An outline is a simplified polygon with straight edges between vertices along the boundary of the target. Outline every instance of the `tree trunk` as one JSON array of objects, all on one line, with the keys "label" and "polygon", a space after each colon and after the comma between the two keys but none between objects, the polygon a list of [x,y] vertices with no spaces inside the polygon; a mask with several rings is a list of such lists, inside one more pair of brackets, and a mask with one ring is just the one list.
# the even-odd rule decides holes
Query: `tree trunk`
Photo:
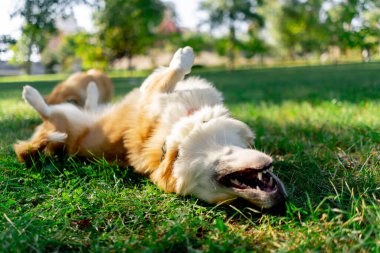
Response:
[{"label": "tree trunk", "polygon": [[31,75],[32,65],[31,59],[32,49],[32,44],[31,41],[28,45],[27,52],[27,60],[25,64],[25,69],[27,74],[30,75]]},{"label": "tree trunk", "polygon": [[260,53],[259,56],[260,62],[260,66],[263,67],[264,65],[264,53]]},{"label": "tree trunk", "polygon": [[233,70],[235,67],[235,40],[236,42],[235,33],[235,28],[233,24],[233,21],[230,21],[229,32],[229,38],[228,53],[228,66],[227,66],[229,70]]},{"label": "tree trunk", "polygon": [[133,57],[132,53],[128,53],[127,58],[128,59],[127,64],[127,70],[131,70],[133,69],[132,60]]},{"label": "tree trunk", "polygon": [[289,46],[288,53],[288,54],[292,62],[293,60],[293,63],[296,59],[296,55],[295,50],[293,46],[291,46],[290,48]]}]

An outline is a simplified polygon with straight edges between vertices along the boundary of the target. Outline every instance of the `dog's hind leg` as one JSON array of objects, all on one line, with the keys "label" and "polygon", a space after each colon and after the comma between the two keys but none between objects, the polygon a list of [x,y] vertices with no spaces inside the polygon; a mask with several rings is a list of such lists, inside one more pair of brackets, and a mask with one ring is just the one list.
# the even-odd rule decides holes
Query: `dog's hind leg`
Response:
[{"label": "dog's hind leg", "polygon": [[140,91],[149,94],[157,92],[170,92],[174,90],[176,84],[183,79],[186,74],[190,73],[194,60],[194,53],[192,47],[185,47],[177,50],[172,59],[168,68],[162,68],[157,70],[148,77],[144,82],[140,88]]},{"label": "dog's hind leg", "polygon": [[36,89],[28,85],[24,87],[22,95],[25,101],[35,109],[39,113],[42,118],[44,122],[48,121],[60,129],[63,124],[62,121],[68,122],[68,120],[72,124],[80,126],[89,124],[86,121],[86,115],[82,110],[75,106],[69,103],[65,103],[56,105],[48,105],[44,99],[41,95]]},{"label": "dog's hind leg", "polygon": [[44,99],[38,91],[32,87],[28,85],[26,85],[25,87],[24,85],[22,96],[25,101],[30,105],[40,114],[42,118],[49,118],[51,112],[50,108],[47,104]]}]

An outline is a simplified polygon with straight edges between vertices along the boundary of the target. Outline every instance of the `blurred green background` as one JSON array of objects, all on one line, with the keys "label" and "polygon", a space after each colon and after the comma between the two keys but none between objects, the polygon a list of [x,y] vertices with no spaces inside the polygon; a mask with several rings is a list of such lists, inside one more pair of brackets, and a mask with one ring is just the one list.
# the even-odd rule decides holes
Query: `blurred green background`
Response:
[{"label": "blurred green background", "polygon": [[2,62],[0,75],[69,72],[94,68],[114,70],[151,69],[169,62],[170,55],[175,49],[188,45],[192,46],[197,54],[196,66],[200,68],[207,66],[216,66],[231,69],[244,66],[267,66],[325,64],[360,61],[367,62],[380,59],[380,2],[376,0],[249,0],[197,0],[193,1],[129,0],[104,0],[100,1],[86,0],[25,0],[17,1],[3,0],[2,25],[0,32],[0,58]]}]

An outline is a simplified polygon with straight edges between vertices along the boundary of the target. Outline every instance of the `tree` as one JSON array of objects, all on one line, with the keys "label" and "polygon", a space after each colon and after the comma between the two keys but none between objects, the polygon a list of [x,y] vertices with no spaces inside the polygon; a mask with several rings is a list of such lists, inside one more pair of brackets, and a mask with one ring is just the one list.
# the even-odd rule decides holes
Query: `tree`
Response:
[{"label": "tree", "polygon": [[360,47],[363,50],[368,50],[376,44],[379,33],[379,20],[378,15],[372,15],[369,19],[365,17],[368,12],[377,13],[380,3],[376,0],[347,0],[343,1],[331,0],[312,0],[308,1],[300,0],[284,0],[281,8],[281,12],[277,19],[277,28],[280,35],[279,41],[288,51],[292,59],[297,55],[303,55],[314,52],[320,53],[331,49],[334,51],[346,51],[347,49]]},{"label": "tree", "polygon": [[378,46],[380,52],[380,8],[372,8],[363,13],[361,25],[360,29],[356,32],[354,38],[353,37],[354,42],[353,44],[359,47],[362,51],[363,61],[371,61],[372,51]]},{"label": "tree", "polygon": [[61,45],[57,53],[59,62],[65,70],[71,68],[74,63],[80,61],[83,68],[86,69],[94,68],[99,69],[104,69],[107,67],[108,63],[104,54],[104,50],[99,42],[93,34],[91,34],[82,32],[77,34],[65,36]]},{"label": "tree", "polygon": [[71,14],[71,8],[75,3],[85,2],[85,0],[24,0],[11,16],[19,16],[23,17],[25,21],[22,27],[22,34],[21,38],[17,43],[15,47],[15,60],[25,62],[26,71],[29,75],[31,71],[31,57],[33,50],[36,50],[39,54],[44,50],[51,36],[57,31],[56,26],[56,20],[59,16],[64,18]]},{"label": "tree", "polygon": [[371,49],[379,40],[380,14],[379,12],[380,2],[376,0],[353,0],[342,2],[331,0],[326,0],[330,7],[326,11],[326,19],[324,22],[326,29],[329,34],[333,34],[328,42],[331,45],[337,46],[344,51],[349,48],[359,48],[368,53],[368,59],[370,59]]},{"label": "tree", "polygon": [[246,59],[247,58],[251,58],[256,55],[260,55],[261,61],[261,63],[263,63],[263,59],[264,53],[268,52],[269,51],[269,47],[267,43],[260,37],[257,31],[259,30],[254,26],[256,25],[251,25],[248,29],[248,39],[243,41],[239,43],[239,47],[243,53]]},{"label": "tree", "polygon": [[324,40],[327,35],[324,30],[325,29],[320,22],[320,12],[323,2],[322,0],[303,1],[297,0],[286,0],[282,6],[280,14],[278,15],[276,27],[277,27],[279,34],[279,41],[284,48],[287,49],[289,56],[293,59],[295,59],[297,55],[305,55],[312,52],[320,52],[324,50]]},{"label": "tree", "polygon": [[227,51],[228,57],[228,65],[230,69],[234,68],[235,62],[235,52],[238,43],[237,34],[238,27],[240,27],[242,23],[257,23],[259,27],[262,27],[264,23],[263,17],[257,13],[257,7],[262,4],[262,0],[204,0],[201,4],[201,10],[207,11],[209,16],[208,21],[210,25],[211,29],[218,27],[224,26],[228,26],[228,47]]},{"label": "tree", "polygon": [[98,22],[100,40],[103,44],[106,51],[106,55],[110,61],[124,57],[128,57],[128,68],[132,67],[131,63],[134,55],[144,52],[146,48],[153,44],[155,29],[162,19],[164,10],[164,4],[159,0],[105,0],[103,6],[98,14]]},{"label": "tree", "polygon": [[11,46],[15,45],[17,41],[15,39],[8,35],[0,35],[0,56],[3,53],[7,52]]}]

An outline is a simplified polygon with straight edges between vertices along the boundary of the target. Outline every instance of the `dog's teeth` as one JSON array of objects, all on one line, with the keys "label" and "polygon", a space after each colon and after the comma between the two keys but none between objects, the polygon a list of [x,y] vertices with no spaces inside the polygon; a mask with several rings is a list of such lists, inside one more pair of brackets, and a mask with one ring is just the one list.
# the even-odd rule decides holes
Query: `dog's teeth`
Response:
[{"label": "dog's teeth", "polygon": [[236,179],[232,179],[231,182],[236,185],[241,185],[241,183]]},{"label": "dog's teeth", "polygon": [[258,178],[261,182],[262,180],[262,173],[260,172],[258,172]]},{"label": "dog's teeth", "polygon": [[269,184],[270,187],[274,186],[273,185],[273,179],[274,178],[270,177]]},{"label": "dog's teeth", "polygon": [[240,185],[246,188],[250,187],[249,186],[243,183]]},{"label": "dog's teeth", "polygon": [[264,170],[263,173],[264,174],[268,173],[268,171],[266,170]]},{"label": "dog's teeth", "polygon": [[257,191],[258,190],[261,190],[259,186],[256,186]]}]

